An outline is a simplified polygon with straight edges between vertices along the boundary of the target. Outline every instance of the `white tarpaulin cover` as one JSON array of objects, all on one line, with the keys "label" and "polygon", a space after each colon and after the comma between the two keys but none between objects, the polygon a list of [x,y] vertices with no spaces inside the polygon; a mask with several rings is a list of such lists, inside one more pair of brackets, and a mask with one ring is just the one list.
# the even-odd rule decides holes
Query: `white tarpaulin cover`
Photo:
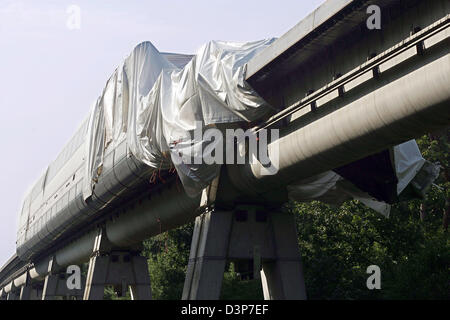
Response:
[{"label": "white tarpaulin cover", "polygon": [[[108,145],[118,143],[125,134],[131,152],[136,158],[155,169],[168,169],[172,163],[171,145],[178,144],[177,149],[196,157],[201,157],[201,146],[204,141],[192,139],[191,134],[200,122],[201,126],[256,120],[268,112],[270,106],[244,81],[246,64],[252,57],[272,43],[274,39],[245,43],[240,43],[212,41],[201,47],[191,61],[181,69],[171,63],[149,42],[141,43],[112,75],[91,113],[88,134],[88,145],[86,175],[84,194],[85,199],[91,195],[93,183],[97,181],[100,174],[105,149]],[[217,175],[218,165],[187,165],[182,163],[174,166],[188,194],[198,194]]]},{"label": "white tarpaulin cover", "polygon": [[[326,203],[334,205],[340,205],[347,200],[354,199],[361,201],[362,203],[387,217],[389,217],[391,206],[384,202],[376,200],[367,193],[360,190],[348,181],[332,170],[323,173],[298,182],[292,185],[288,186],[289,197],[293,200],[304,202],[314,200],[319,200]],[[398,180],[397,185],[397,195],[399,195],[417,175],[427,161],[422,156],[415,140],[411,140],[402,144],[393,147],[392,151],[396,176]],[[437,178],[439,171],[438,165],[430,164],[432,168],[429,179],[426,183],[430,183]]]},{"label": "white tarpaulin cover", "polygon": [[[204,142],[191,134],[200,125],[204,127],[241,122],[249,122],[259,119],[270,111],[270,107],[245,81],[246,63],[259,52],[271,44],[274,39],[245,43],[240,43],[212,41],[201,47],[193,58],[182,68],[173,64],[148,41],[137,46],[131,54],[115,71],[108,81],[101,95],[92,109],[89,121],[84,193],[85,200],[92,194],[92,188],[101,175],[104,154],[107,147],[114,146],[126,138],[130,150],[136,159],[155,169],[168,169],[174,165],[186,191],[190,195],[198,194],[217,176],[219,165],[175,163],[173,146],[177,145],[176,152],[182,152],[200,158]],[[300,201],[309,201],[315,199],[338,204],[350,198],[358,199],[370,207],[385,215],[389,214],[390,206],[372,198],[334,172],[330,171],[289,186],[290,198]],[[425,162],[418,149],[414,140],[393,148],[395,167],[398,180],[398,195],[410,183]]]}]

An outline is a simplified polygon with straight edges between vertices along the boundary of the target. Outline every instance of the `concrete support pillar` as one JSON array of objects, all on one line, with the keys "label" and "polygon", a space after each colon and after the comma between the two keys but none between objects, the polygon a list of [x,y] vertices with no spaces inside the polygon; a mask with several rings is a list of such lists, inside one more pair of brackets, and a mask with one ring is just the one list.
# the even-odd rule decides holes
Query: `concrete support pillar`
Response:
[{"label": "concrete support pillar", "polygon": [[31,287],[29,300],[42,300],[42,296],[43,290],[42,285],[38,286],[33,285],[32,287]]},{"label": "concrete support pillar", "polygon": [[205,299],[220,299],[223,276],[227,260],[236,261],[253,261],[254,277],[261,277],[265,299],[306,299],[306,294],[302,266],[294,220],[291,214],[283,213],[278,210],[270,212],[263,207],[253,206],[241,206],[232,211],[222,211],[218,210],[207,212],[196,218],[182,299],[186,300]]},{"label": "concrete support pillar", "polygon": [[227,260],[228,243],[233,217],[233,212],[223,212],[208,212],[196,218],[185,282],[182,297],[183,300],[208,300],[219,299],[221,291],[223,276]]},{"label": "concrete support pillar", "polygon": [[124,292],[129,288],[133,300],[151,300],[151,287],[147,261],[145,257],[140,256],[138,251],[129,250],[121,248],[110,248],[106,243],[102,230],[98,231],[93,250],[93,254],[89,262],[89,266],[83,300],[102,300],[104,297],[104,289],[106,285],[121,286],[121,291]]},{"label": "concrete support pillar", "polygon": [[42,295],[41,299],[44,300],[51,300],[54,298],[57,286],[57,276],[53,274],[53,262],[54,258],[53,258],[49,260],[48,269],[47,268],[48,273],[45,277]]},{"label": "concrete support pillar", "polygon": [[43,291],[42,296],[42,300],[53,300],[57,299],[57,291],[59,282],[59,275],[57,274],[48,274],[45,278]]},{"label": "concrete support pillar", "polygon": [[2,294],[5,298],[5,300],[19,300],[20,288],[15,287],[14,282],[15,281],[10,281],[3,289]]},{"label": "concrete support pillar", "polygon": [[270,215],[273,228],[274,242],[276,253],[276,259],[271,261],[263,261],[261,273],[261,278],[264,296],[265,300],[281,300],[285,299],[294,300],[306,300],[306,291],[302,264],[299,250],[294,218],[291,214],[285,214],[277,212]]},{"label": "concrete support pillar", "polygon": [[19,293],[16,291],[10,291],[7,296],[7,300],[19,300]]},{"label": "concrete support pillar", "polygon": [[25,275],[25,281],[21,287],[20,288],[20,292],[19,299],[22,300],[30,300],[32,295],[33,289],[30,276],[29,275],[28,270]]},{"label": "concrete support pillar", "polygon": [[32,289],[31,285],[25,285],[21,287],[20,292],[20,300],[30,300],[31,298]]},{"label": "concrete support pillar", "polygon": [[[45,278],[43,287],[42,291],[41,300],[46,300],[69,299],[81,299],[84,289],[83,285],[80,289],[69,289],[67,285],[67,273],[57,273],[53,272],[53,259],[51,259],[49,263],[49,272]],[[39,289],[36,289],[33,295],[33,298],[39,298]],[[81,278],[81,283],[84,284],[83,277]]]},{"label": "concrete support pillar", "polygon": [[149,277],[148,262],[146,257],[140,256],[132,256],[132,260],[131,262],[134,279],[130,284],[130,291],[132,300],[152,300],[151,290],[150,275]]}]

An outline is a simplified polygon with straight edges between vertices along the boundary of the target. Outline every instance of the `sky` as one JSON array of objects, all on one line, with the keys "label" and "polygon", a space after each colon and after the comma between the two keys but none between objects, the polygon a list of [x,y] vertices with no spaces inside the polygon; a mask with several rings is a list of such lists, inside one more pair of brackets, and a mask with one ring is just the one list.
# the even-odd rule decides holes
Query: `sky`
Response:
[{"label": "sky", "polygon": [[62,149],[88,114],[92,104],[101,93],[104,85],[114,70],[139,42],[150,41],[162,52],[193,53],[203,44],[211,40],[250,41],[281,36],[321,4],[324,0],[248,0],[244,1],[228,0],[165,0],[87,0],[83,1],[45,0],[0,0],[0,151],[0,198],[1,202],[0,219],[0,267],[15,253],[16,230],[19,212],[26,193]]}]

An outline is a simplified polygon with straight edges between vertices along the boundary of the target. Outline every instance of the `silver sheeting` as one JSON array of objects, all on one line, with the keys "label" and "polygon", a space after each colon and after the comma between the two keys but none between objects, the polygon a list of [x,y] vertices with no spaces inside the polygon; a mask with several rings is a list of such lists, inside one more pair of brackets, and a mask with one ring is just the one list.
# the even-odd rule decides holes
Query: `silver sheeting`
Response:
[{"label": "silver sheeting", "polygon": [[[218,173],[218,165],[189,164],[171,161],[173,156],[178,156],[180,152],[193,158],[202,158],[203,138],[193,137],[193,131],[197,128],[244,121],[249,122],[260,118],[269,111],[269,106],[245,81],[246,63],[253,57],[273,42],[272,39],[246,43],[240,43],[212,41],[201,47],[193,58],[181,69],[169,62],[167,54],[161,54],[149,41],[139,44],[127,59],[116,70],[108,81],[92,110],[89,123],[88,136],[85,186],[83,192],[85,200],[91,195],[93,186],[100,177],[105,151],[109,146],[113,147],[126,137],[132,155],[154,169],[167,169],[174,165],[187,193],[195,197]],[[171,151],[176,144],[178,151]]]},{"label": "silver sheeting", "polygon": [[[348,181],[333,171],[328,171],[303,180],[302,180],[288,186],[288,190],[290,199],[302,202],[317,200],[333,205],[337,206],[348,200],[354,199],[358,200],[367,206],[387,217],[389,217],[391,206],[383,201],[379,201],[371,196],[367,193],[360,190]],[[416,176],[427,161],[422,156],[415,140],[411,140],[402,144],[393,147],[391,151],[393,155],[394,169],[398,180],[397,185],[397,195],[400,195]],[[436,179],[439,173],[439,167],[428,162],[432,169],[432,177],[425,182],[429,184]]]}]

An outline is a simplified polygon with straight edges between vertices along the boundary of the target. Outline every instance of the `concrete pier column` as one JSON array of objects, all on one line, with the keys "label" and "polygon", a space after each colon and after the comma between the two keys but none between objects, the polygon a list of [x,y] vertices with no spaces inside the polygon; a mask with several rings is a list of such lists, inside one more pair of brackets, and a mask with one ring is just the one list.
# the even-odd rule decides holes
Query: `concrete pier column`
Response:
[{"label": "concrete pier column", "polygon": [[24,284],[20,289],[20,295],[19,299],[22,300],[30,300],[32,291],[31,280],[27,271],[26,275],[26,279]]},{"label": "concrete pier column", "polygon": [[23,284],[20,286],[20,292],[19,299],[22,300],[42,300],[42,293],[43,285],[41,282],[32,280],[28,272],[27,272],[25,276],[25,280]]},{"label": "concrete pier column", "polygon": [[114,248],[109,245],[104,235],[104,230],[99,230],[96,237],[92,255],[89,262],[89,266],[83,300],[103,300],[105,286],[110,285],[117,287],[121,287],[122,294],[129,288],[133,300],[151,300],[151,287],[147,259],[141,256],[139,250],[127,248]]},{"label": "concrete pier column", "polygon": [[19,300],[19,292],[15,291],[10,291],[7,296],[7,300]]},{"label": "concrete pier column", "polygon": [[276,256],[274,260],[270,261],[266,261],[262,263],[261,278],[264,296],[265,300],[279,300],[283,299],[296,300],[306,300],[306,293],[302,262],[298,246],[298,241],[294,218],[291,214],[276,212],[270,214],[273,231]]},{"label": "concrete pier column", "polygon": [[3,292],[2,294],[5,300],[19,300],[20,288],[15,287],[14,282],[15,281],[11,281],[3,288]]},{"label": "concrete pier column", "polygon": [[58,285],[59,280],[57,274],[53,274],[49,273],[45,278],[43,291],[41,299],[44,300],[54,300],[56,297],[56,293]]},{"label": "concrete pier column", "polygon": [[223,276],[227,260],[227,256],[229,239],[233,217],[233,213],[225,211],[219,211],[215,212],[208,212],[196,218],[185,282],[182,297],[183,300],[214,300],[219,299],[221,291]]},{"label": "concrete pier column", "polygon": [[147,258],[141,256],[133,255],[131,258],[131,265],[133,273],[134,279],[133,283],[130,283],[130,291],[132,300],[152,300],[151,292],[151,288],[150,277],[149,275]]},{"label": "concrete pier column", "polygon": [[30,292],[33,299],[41,297],[39,298],[42,300],[73,299],[81,299],[84,288],[84,277],[80,275],[81,279],[81,289],[69,289],[67,282],[68,275],[64,272],[60,272],[58,273],[54,272],[53,259],[50,259],[48,267],[49,272],[46,276],[44,282],[41,296],[40,293],[39,287],[40,286],[36,285],[34,290]]},{"label": "concrete pier column", "polygon": [[33,284],[30,291],[30,295],[29,300],[42,300],[43,286],[43,284]]},{"label": "concrete pier column", "polygon": [[294,218],[292,214],[284,213],[278,209],[272,210],[260,205],[239,205],[231,211],[210,210],[196,218],[185,282],[182,296],[182,300],[209,299],[220,299],[223,276],[227,261],[237,262],[236,266],[253,266],[252,276],[261,279],[265,299],[306,299],[306,293],[301,259],[298,244]]},{"label": "concrete pier column", "polygon": [[30,300],[31,296],[32,289],[31,286],[23,285],[25,286],[21,287],[20,294],[20,300]]}]

